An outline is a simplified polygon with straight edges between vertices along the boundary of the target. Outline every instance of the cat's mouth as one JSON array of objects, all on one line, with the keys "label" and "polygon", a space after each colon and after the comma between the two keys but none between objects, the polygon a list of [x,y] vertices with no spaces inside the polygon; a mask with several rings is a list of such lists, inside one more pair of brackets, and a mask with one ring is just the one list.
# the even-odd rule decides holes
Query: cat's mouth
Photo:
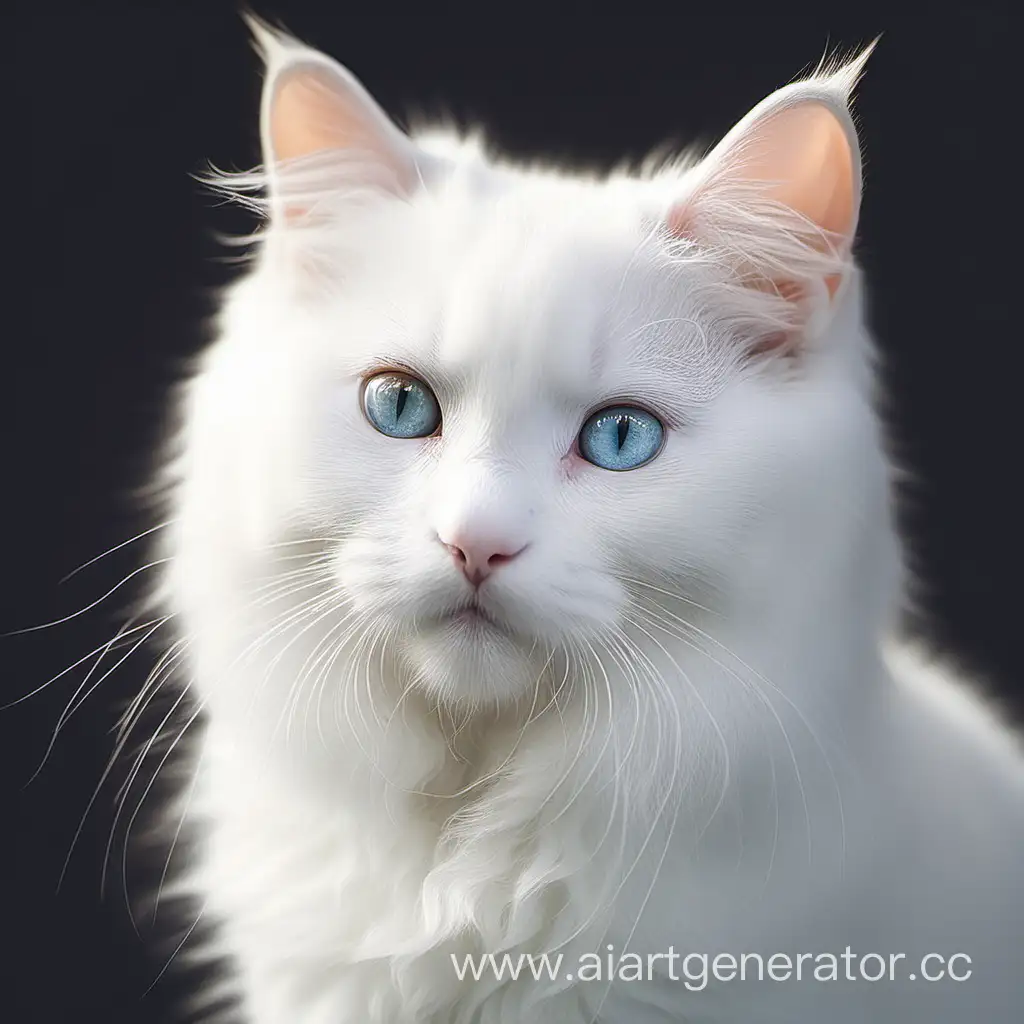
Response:
[{"label": "cat's mouth", "polygon": [[493,629],[508,633],[507,627],[480,605],[476,600],[472,600],[439,617],[437,621],[441,624],[470,629]]}]

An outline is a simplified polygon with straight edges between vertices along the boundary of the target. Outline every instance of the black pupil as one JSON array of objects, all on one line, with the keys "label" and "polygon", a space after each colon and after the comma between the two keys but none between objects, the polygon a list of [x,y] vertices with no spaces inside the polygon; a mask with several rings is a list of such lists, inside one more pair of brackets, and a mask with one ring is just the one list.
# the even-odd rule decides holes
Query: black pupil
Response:
[{"label": "black pupil", "polygon": [[623,415],[619,415],[617,425],[617,433],[618,447],[621,452],[627,438],[630,426],[630,417]]},{"label": "black pupil", "polygon": [[411,386],[405,382],[398,382],[396,398],[396,420],[400,420],[402,415],[403,410],[407,402]]}]

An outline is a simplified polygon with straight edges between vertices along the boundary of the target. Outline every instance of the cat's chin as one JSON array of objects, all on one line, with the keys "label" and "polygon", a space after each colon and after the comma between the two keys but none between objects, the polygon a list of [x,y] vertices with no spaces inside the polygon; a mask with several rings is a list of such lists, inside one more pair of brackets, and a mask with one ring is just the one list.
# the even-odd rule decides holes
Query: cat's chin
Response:
[{"label": "cat's chin", "polygon": [[513,634],[489,618],[472,613],[462,613],[450,618],[421,625],[407,636],[403,648],[405,658],[419,685],[443,702],[454,704],[490,704],[506,702],[533,691],[542,668],[533,656],[535,645]]}]

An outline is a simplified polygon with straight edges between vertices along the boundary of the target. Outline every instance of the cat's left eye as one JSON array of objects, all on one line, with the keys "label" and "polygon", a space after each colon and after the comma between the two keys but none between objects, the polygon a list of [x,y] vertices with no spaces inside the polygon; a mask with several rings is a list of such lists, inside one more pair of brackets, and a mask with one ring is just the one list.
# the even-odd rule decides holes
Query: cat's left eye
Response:
[{"label": "cat's left eye", "polygon": [[371,425],[380,432],[388,436],[398,438],[415,438],[431,436],[441,425],[441,413],[439,403],[430,388],[422,381],[408,374],[391,371],[378,374],[367,380],[363,390],[362,401],[364,412]]},{"label": "cat's left eye", "polygon": [[597,411],[585,423],[578,437],[578,451],[585,460],[605,469],[620,471],[635,469],[651,461],[661,450],[664,438],[664,426],[654,415],[640,408],[629,406],[615,406]]}]

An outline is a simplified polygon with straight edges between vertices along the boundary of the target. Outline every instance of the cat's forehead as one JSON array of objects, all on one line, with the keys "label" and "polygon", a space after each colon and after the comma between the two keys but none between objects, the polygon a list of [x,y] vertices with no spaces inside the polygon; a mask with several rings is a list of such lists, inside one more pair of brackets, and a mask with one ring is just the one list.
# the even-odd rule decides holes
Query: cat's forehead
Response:
[{"label": "cat's forehead", "polygon": [[571,195],[554,189],[513,189],[481,205],[464,236],[465,246],[442,285],[440,326],[435,354],[443,370],[459,375],[531,383],[563,394],[586,393],[607,368],[610,345],[644,274],[644,265],[637,254],[645,239],[640,213],[603,202],[598,194]]},{"label": "cat's forehead", "polygon": [[348,305],[347,343],[339,354],[355,371],[382,364],[406,365],[458,400],[477,401],[498,419],[549,396],[554,406],[576,408],[611,396],[648,394],[653,401],[708,369],[686,276],[668,264],[657,217],[626,190],[608,189],[601,184],[488,178],[484,184],[474,176],[472,183],[403,207],[394,207],[363,236],[371,255],[359,279],[359,302]]}]

